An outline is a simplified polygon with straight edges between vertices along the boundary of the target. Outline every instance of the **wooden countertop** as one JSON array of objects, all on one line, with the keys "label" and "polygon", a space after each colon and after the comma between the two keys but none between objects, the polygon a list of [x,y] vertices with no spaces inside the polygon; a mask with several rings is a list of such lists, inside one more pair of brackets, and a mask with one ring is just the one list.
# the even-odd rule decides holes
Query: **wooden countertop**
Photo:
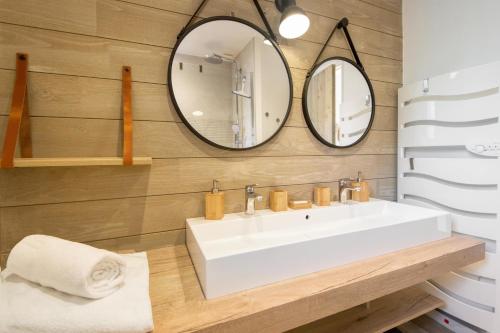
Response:
[{"label": "wooden countertop", "polygon": [[486,246],[479,240],[463,236],[454,236],[449,238],[362,261],[280,282],[246,291],[210,300],[204,298],[191,260],[185,246],[170,247],[148,251],[150,265],[150,289],[156,333],[173,332],[280,332],[297,327],[396,292],[455,269],[483,260]]}]

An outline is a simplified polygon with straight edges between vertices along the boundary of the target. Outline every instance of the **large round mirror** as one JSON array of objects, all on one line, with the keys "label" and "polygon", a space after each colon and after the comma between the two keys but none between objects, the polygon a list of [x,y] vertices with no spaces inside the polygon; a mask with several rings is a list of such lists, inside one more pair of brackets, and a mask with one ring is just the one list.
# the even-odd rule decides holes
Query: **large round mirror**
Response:
[{"label": "large round mirror", "polygon": [[270,39],[266,33],[251,23],[234,17],[210,17],[188,27],[178,40],[170,60],[168,78],[169,88],[173,103],[180,117],[190,130],[206,142],[220,148],[242,150],[256,147],[269,140],[281,129],[287,118],[290,110],[292,97],[292,85],[289,67],[282,53],[274,41]]},{"label": "large round mirror", "polygon": [[350,59],[339,57],[333,57],[323,61],[313,68],[305,83],[303,94],[303,112],[308,125],[315,136],[323,143],[329,146],[338,148],[349,147],[358,143],[365,137],[371,126],[374,115],[374,95],[372,86],[365,72]]}]

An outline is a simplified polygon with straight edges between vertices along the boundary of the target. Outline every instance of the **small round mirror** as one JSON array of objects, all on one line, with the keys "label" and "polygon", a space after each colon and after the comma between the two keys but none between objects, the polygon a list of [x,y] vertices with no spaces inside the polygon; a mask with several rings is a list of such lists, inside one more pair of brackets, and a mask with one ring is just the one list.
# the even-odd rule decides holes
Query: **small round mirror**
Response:
[{"label": "small round mirror", "polygon": [[371,126],[374,115],[374,95],[372,86],[365,72],[350,59],[339,57],[333,57],[323,61],[313,68],[305,83],[303,94],[303,110],[306,121],[313,134],[323,143],[331,147],[343,148],[352,146],[360,142],[367,134]]},{"label": "small round mirror", "polygon": [[170,92],[174,106],[180,117],[190,130],[204,141],[220,148],[240,150],[257,147],[268,141],[282,128],[289,114],[292,98],[292,84],[290,70],[282,53],[275,42],[271,40],[265,32],[251,23],[239,18],[220,16],[202,20],[188,27],[178,40],[172,54],[169,65],[168,80]]}]

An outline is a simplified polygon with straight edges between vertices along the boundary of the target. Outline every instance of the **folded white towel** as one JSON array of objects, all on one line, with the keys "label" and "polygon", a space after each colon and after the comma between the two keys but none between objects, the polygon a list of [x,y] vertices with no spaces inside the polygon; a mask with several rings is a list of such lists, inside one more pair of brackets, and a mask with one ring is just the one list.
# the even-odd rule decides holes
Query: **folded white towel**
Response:
[{"label": "folded white towel", "polygon": [[72,242],[54,237],[42,235],[30,235],[21,240],[11,251],[7,261],[7,268],[10,273],[14,273],[27,280],[71,294],[94,299],[107,296],[119,289],[123,283],[125,275],[126,265],[122,258],[115,253],[95,248],[84,244]]},{"label": "folded white towel", "polygon": [[35,284],[9,273],[8,268],[0,274],[0,333],[140,333],[153,331],[153,323],[149,292],[149,274],[147,258],[145,252],[121,256],[126,263],[128,268],[125,283],[118,291],[107,297],[99,299],[89,299],[71,295]]}]

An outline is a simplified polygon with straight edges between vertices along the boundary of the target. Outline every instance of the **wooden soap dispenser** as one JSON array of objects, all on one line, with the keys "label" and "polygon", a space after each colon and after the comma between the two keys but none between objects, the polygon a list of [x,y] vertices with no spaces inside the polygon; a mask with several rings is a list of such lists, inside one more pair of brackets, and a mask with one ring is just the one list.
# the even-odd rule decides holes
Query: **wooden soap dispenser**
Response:
[{"label": "wooden soap dispenser", "polygon": [[369,190],[368,183],[361,178],[361,171],[358,171],[358,176],[356,180],[357,181],[352,182],[352,186],[355,187],[360,187],[360,191],[352,191],[352,200],[360,202],[365,202],[369,201],[370,192]]},{"label": "wooden soap dispenser", "polygon": [[211,192],[205,195],[205,219],[210,220],[221,220],[224,216],[224,192],[219,190],[219,182],[214,179],[213,182],[213,187]]}]

